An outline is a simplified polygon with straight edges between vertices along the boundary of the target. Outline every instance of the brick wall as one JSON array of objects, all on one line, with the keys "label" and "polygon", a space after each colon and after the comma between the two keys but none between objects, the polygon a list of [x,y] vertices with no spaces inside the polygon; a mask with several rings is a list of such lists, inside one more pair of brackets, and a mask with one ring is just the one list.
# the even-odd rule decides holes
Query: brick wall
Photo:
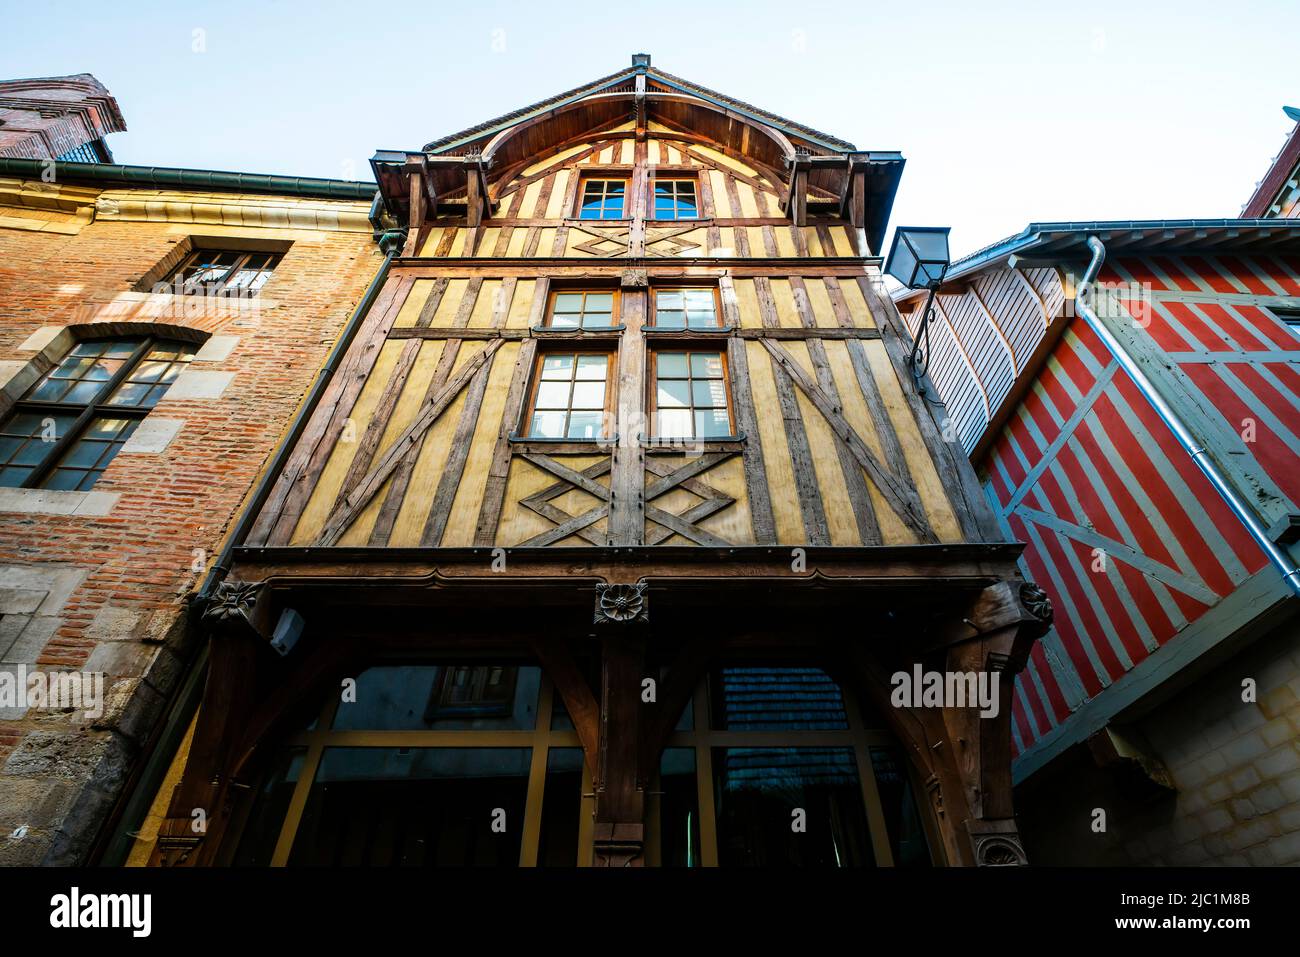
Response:
[{"label": "brick wall", "polygon": [[[88,322],[165,323],[187,326],[212,337],[184,375],[191,379],[160,402],[145,422],[158,422],[163,434],[153,447],[119,453],[94,489],[100,498],[75,510],[63,492],[47,502],[28,492],[0,494],[0,672],[23,666],[102,673],[107,706],[102,718],[39,707],[0,709],[0,864],[82,861],[194,643],[183,616],[188,596],[218,552],[232,520],[381,260],[367,232],[234,228],[179,222],[119,222],[98,218],[71,234],[0,228],[0,379],[19,384],[42,354],[60,348],[59,329]],[[188,318],[168,312],[169,298],[130,293],[134,284],[193,235],[292,242],[256,308]]]}]

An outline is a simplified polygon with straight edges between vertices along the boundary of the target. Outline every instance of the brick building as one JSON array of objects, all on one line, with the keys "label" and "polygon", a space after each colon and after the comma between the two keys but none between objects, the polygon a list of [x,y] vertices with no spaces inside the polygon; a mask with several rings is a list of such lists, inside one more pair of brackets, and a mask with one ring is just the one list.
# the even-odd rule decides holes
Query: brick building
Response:
[{"label": "brick building", "polygon": [[113,159],[105,139],[108,134],[126,131],[126,126],[117,102],[100,82],[89,73],[69,76],[0,81],[0,157],[73,161],[89,163],[112,163]]},{"label": "brick building", "polygon": [[[1299,137],[1294,133],[1244,210],[1243,219],[1031,224],[1024,232],[953,263],[929,316],[929,380],[954,435],[970,454],[994,511],[1010,536],[1027,543],[1021,566],[1051,593],[1057,617],[1017,681],[1013,734],[1019,818],[1031,860],[1062,864],[1275,865],[1300,863],[1300,633],[1296,567],[1300,501],[1295,464],[1300,451],[1300,226],[1293,217]],[[920,336],[926,300],[923,292],[896,296],[910,332]]]},{"label": "brick building", "polygon": [[[186,612],[189,598],[217,559],[239,509],[381,263],[370,215],[373,187],[360,183],[186,170],[59,162],[53,183],[40,159],[0,158],[0,536],[0,864],[72,863],[88,859],[196,649]],[[82,687],[93,707],[65,707],[49,681],[45,700],[14,692],[16,680],[33,675],[104,676],[98,703],[92,682]],[[50,127],[30,133],[42,146],[14,142],[14,84],[4,84],[0,153],[64,154],[75,144]],[[116,106],[90,77],[77,77],[86,94],[61,122],[86,121],[85,135],[123,128]],[[24,103],[49,91],[43,80],[24,92]]]}]

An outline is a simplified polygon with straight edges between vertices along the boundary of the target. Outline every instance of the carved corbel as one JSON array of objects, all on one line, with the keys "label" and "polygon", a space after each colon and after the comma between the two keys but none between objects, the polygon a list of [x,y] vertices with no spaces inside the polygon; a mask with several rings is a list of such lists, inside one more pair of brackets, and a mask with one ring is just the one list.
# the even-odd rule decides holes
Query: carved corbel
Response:
[{"label": "carved corbel", "polygon": [[270,634],[267,625],[267,602],[261,601],[266,583],[225,580],[219,586],[202,614],[202,623],[211,632],[219,635],[246,634],[250,633],[265,638]]}]

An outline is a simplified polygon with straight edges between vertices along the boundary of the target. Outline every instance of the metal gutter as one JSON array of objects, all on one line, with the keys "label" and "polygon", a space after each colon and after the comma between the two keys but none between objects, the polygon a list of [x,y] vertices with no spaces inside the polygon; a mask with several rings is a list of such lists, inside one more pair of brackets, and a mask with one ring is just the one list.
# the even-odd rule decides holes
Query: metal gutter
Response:
[{"label": "metal gutter", "polygon": [[[53,161],[53,168],[58,181],[128,186],[271,194],[311,198],[368,201],[377,189],[376,184],[356,181],[191,169]],[[51,160],[0,158],[0,174],[39,180],[51,170]]]},{"label": "metal gutter", "polygon": [[1075,300],[1076,315],[1082,316],[1089,326],[1098,336],[1193,461],[1197,465],[1282,575],[1283,579],[1293,592],[1300,594],[1300,569],[1289,555],[1275,543],[1250,506],[1239,495],[1206,449],[1189,429],[1115,335],[1097,315],[1090,302],[1096,277],[1105,259],[1106,247],[1095,234],[1088,236],[1086,241],[1092,257],[1077,289]]}]

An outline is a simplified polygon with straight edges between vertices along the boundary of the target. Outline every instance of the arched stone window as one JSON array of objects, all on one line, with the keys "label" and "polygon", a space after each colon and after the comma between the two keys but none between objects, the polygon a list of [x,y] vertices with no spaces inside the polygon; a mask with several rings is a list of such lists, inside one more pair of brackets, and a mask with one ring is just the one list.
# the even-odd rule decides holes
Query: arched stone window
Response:
[{"label": "arched stone window", "polygon": [[194,343],[143,335],[80,340],[16,402],[10,415],[0,425],[0,486],[84,491],[91,488],[147,414],[163,396],[198,348]]}]

